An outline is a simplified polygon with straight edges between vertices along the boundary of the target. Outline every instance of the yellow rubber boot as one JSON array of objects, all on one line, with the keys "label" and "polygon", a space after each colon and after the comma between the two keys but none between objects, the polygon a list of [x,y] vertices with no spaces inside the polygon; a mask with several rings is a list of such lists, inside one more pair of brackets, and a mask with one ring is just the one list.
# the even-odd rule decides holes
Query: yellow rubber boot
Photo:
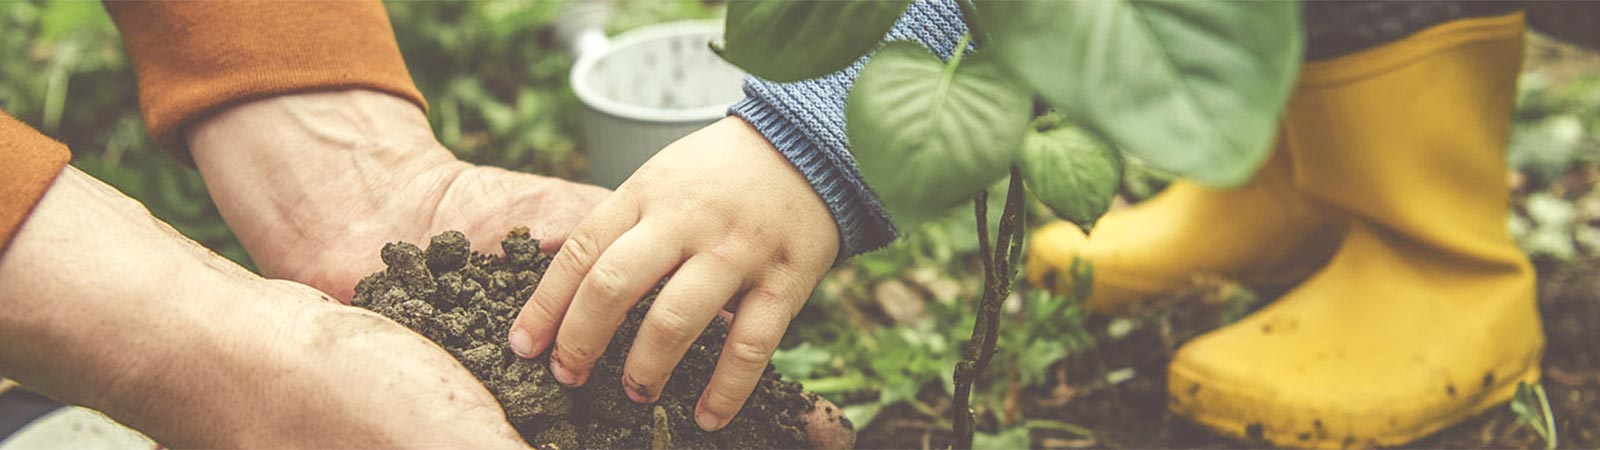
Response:
[{"label": "yellow rubber boot", "polygon": [[1169,368],[1169,408],[1222,433],[1284,446],[1334,447],[1403,445],[1509,399],[1518,381],[1537,381],[1544,337],[1536,308],[1534,272],[1506,229],[1509,198],[1505,149],[1522,50],[1523,20],[1520,14],[1451,22],[1374,49],[1306,65],[1288,108],[1285,139],[1291,152],[1295,185],[1301,192],[1350,216],[1350,227],[1337,253],[1324,269],[1270,305],[1240,321],[1197,338],[1179,350]]},{"label": "yellow rubber boot", "polygon": [[1214,189],[1182,179],[1149,200],[1107,214],[1086,238],[1077,226],[1063,221],[1050,224],[1032,233],[1026,271],[1029,281],[1057,292],[1068,292],[1076,281],[1070,269],[1078,257],[1093,265],[1093,287],[1086,306],[1101,312],[1115,312],[1142,300],[1190,287],[1198,277],[1218,276],[1267,290],[1287,288],[1303,280],[1327,261],[1337,247],[1341,228],[1291,188],[1290,159],[1281,142],[1271,158],[1250,183],[1237,189]]}]

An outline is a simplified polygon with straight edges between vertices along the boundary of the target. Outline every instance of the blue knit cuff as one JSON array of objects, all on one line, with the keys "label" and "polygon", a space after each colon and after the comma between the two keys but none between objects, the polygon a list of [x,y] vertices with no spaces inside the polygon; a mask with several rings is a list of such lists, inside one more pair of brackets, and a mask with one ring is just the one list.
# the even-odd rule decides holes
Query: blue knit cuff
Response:
[{"label": "blue knit cuff", "polygon": [[[863,179],[849,149],[844,129],[846,100],[856,77],[870,56],[864,56],[843,70],[817,78],[790,83],[775,83],[751,76],[746,78],[744,89],[748,97],[733,106],[729,111],[755,126],[807,179],[826,203],[838,226],[841,240],[838,261],[882,247],[897,237],[898,233],[887,211]],[[948,0],[915,1],[885,37],[885,41],[904,40],[918,42],[942,58],[948,58],[967,29],[956,1]]]},{"label": "blue knit cuff", "polygon": [[744,119],[757,129],[787,159],[800,171],[824,201],[837,224],[840,240],[837,262],[841,262],[855,255],[877,249],[892,241],[898,234],[885,209],[863,182],[847,152],[834,153],[814,144],[816,140],[807,137],[801,128],[794,125],[780,110],[769,105],[756,94],[750,96],[732,106],[729,113]]}]

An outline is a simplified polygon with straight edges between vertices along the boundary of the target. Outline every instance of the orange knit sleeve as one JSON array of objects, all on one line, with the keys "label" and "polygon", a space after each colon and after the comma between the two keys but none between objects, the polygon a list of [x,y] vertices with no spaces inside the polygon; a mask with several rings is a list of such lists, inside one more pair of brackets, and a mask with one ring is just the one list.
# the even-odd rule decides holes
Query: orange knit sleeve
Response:
[{"label": "orange knit sleeve", "polygon": [[0,112],[0,253],[4,250],[31,211],[70,158],[70,153],[64,145],[49,138],[23,123],[5,114]]},{"label": "orange knit sleeve", "polygon": [[189,162],[181,130],[193,120],[238,102],[290,93],[351,88],[372,89],[403,97],[423,108],[427,107],[404,65],[385,8],[378,0],[313,1],[300,0],[280,1],[245,0],[239,1],[105,1],[105,5],[119,28],[138,77],[142,111],[150,134],[161,144],[176,151],[179,159]]}]

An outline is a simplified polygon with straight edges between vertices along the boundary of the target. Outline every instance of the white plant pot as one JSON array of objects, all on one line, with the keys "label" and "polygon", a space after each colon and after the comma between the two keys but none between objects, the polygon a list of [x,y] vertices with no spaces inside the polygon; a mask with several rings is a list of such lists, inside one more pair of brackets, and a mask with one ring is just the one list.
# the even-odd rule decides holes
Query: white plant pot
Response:
[{"label": "white plant pot", "polygon": [[575,37],[570,46],[579,57],[571,72],[571,86],[585,106],[583,142],[589,162],[586,181],[613,189],[623,182],[645,161],[666,145],[725,116],[728,107],[744,97],[741,87],[744,73],[709,50],[708,43],[720,37],[723,28],[718,22],[684,21],[649,26],[627,32],[608,42],[598,30],[584,30]]}]

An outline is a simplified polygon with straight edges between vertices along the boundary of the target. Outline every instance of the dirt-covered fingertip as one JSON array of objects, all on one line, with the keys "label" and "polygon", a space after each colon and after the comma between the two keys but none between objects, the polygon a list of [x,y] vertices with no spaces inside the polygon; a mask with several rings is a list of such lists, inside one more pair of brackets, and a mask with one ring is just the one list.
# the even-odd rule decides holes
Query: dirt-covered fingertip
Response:
[{"label": "dirt-covered fingertip", "polygon": [[524,359],[530,359],[537,355],[534,343],[531,334],[521,327],[515,327],[509,333],[507,338],[509,346],[515,354]]},{"label": "dirt-covered fingertip", "polygon": [[805,423],[804,430],[810,447],[814,449],[849,449],[854,448],[856,436],[853,424],[845,415],[842,409],[830,401],[815,394],[807,392],[805,396],[812,401],[812,409],[804,414],[803,418]]},{"label": "dirt-covered fingertip", "polygon": [[643,404],[654,403],[659,397],[659,393],[657,390],[637,381],[632,375],[626,374],[622,378],[622,385],[627,396],[635,403]]}]

